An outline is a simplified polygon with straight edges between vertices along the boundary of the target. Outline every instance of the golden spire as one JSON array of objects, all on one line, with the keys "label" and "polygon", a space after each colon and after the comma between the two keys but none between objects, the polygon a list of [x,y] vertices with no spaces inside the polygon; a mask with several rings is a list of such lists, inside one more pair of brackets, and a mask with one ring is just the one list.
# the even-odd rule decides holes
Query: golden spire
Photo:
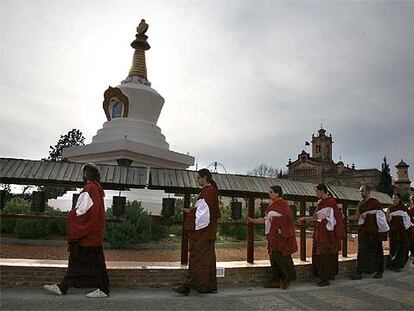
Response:
[{"label": "golden spire", "polygon": [[147,50],[151,48],[147,41],[148,37],[145,34],[148,29],[149,25],[148,25],[143,18],[140,23],[136,29],[137,30],[136,39],[130,44],[135,49],[133,57],[132,65],[129,72],[128,76],[123,82],[125,83],[133,81],[142,83],[150,86],[150,82],[148,81],[145,54],[146,49]]}]

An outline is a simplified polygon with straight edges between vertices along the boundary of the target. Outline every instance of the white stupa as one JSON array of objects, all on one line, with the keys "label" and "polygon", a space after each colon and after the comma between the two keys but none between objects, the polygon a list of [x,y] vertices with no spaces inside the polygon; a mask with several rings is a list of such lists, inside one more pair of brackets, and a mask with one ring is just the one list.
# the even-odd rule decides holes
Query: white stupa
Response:
[{"label": "white stupa", "polygon": [[103,106],[107,119],[103,126],[92,139],[91,143],[87,145],[68,148],[63,150],[63,157],[72,162],[88,162],[129,166],[140,166],[185,169],[194,164],[194,157],[170,150],[165,138],[160,128],[156,125],[164,103],[164,99],[151,85],[147,78],[147,73],[145,57],[145,51],[150,49],[145,33],[149,27],[143,19],[137,28],[136,39],[130,44],[135,50],[132,65],[128,77],[115,88],[110,87],[105,91]]},{"label": "white stupa", "polygon": [[[160,128],[156,125],[164,103],[164,99],[151,85],[147,78],[147,73],[145,57],[145,51],[150,49],[145,33],[149,28],[143,19],[137,28],[136,39],[130,44],[135,50],[132,65],[127,78],[116,87],[110,87],[105,91],[103,106],[107,120],[92,139],[91,143],[86,145],[67,148],[63,150],[63,157],[72,162],[107,164],[126,166],[155,167],[185,169],[194,164],[194,157],[170,150],[165,138]],[[122,195],[126,196],[129,201],[136,200],[141,202],[144,208],[155,214],[159,213],[161,209],[162,198],[168,196],[162,191],[138,189],[129,191],[123,191]],[[62,210],[68,210],[71,206],[71,195],[67,194],[57,199],[49,200],[49,205]],[[105,205],[109,208],[112,204],[112,196],[119,195],[119,191],[105,191],[106,195]]]}]

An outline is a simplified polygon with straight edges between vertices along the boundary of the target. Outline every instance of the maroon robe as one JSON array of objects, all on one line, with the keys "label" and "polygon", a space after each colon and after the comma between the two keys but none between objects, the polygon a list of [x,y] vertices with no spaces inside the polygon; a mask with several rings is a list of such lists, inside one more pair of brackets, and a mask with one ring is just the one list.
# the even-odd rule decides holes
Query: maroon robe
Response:
[{"label": "maroon robe", "polygon": [[93,204],[84,214],[78,216],[75,208],[68,214],[67,227],[67,238],[69,245],[69,256],[68,267],[64,279],[57,285],[64,295],[70,287],[83,288],[98,288],[109,296],[109,281],[102,244],[103,243],[105,223],[105,211],[103,199],[105,193],[98,181],[87,183],[81,193],[88,192]]},{"label": "maroon robe", "polygon": [[[390,235],[392,234],[395,240],[402,240],[408,238],[410,231],[411,228],[407,229],[405,229],[403,218],[400,216],[392,216],[391,220],[389,221],[390,231]],[[408,212],[408,208],[402,204],[401,203],[399,204],[390,206],[389,211],[389,213],[392,213],[396,211],[401,211],[409,213]]]},{"label": "maroon robe", "polygon": [[[402,269],[405,265],[408,259],[408,257],[410,246],[411,227],[408,229],[405,228],[404,222],[402,216],[393,216],[389,222],[390,229],[389,234],[389,238],[390,256],[387,258],[389,259],[386,266],[391,269]],[[397,205],[393,205],[389,207],[389,214],[397,211],[408,212],[408,208],[401,203]]]},{"label": "maroon robe", "polygon": [[86,184],[82,191],[88,193],[94,203],[85,214],[78,216],[76,213],[76,209],[71,210],[68,215],[67,226],[67,238],[68,242],[78,241],[81,246],[88,247],[95,247],[103,245],[105,222],[105,211],[103,199],[104,195],[103,189],[99,182],[91,182]]},{"label": "maroon robe", "polygon": [[329,253],[338,253],[341,249],[341,240],[343,240],[345,236],[345,228],[342,214],[338,207],[334,198],[328,198],[323,199],[319,202],[315,213],[324,208],[330,207],[333,208],[336,224],[331,232],[326,229],[327,222],[326,218],[321,221],[315,221],[315,226],[313,238],[314,242],[316,245],[316,254],[321,255]]},{"label": "maroon robe", "polygon": [[[380,233],[378,229],[376,214],[367,214],[364,223],[358,226],[358,244],[357,267],[357,273],[382,273],[384,269],[384,259],[382,241],[387,241],[387,232]],[[360,214],[362,214],[368,211],[377,210],[382,210],[380,202],[372,197],[367,200],[364,200],[359,203],[358,210]]]},{"label": "maroon robe", "polygon": [[312,260],[312,266],[313,274],[320,277],[322,281],[327,281],[335,279],[335,276],[338,272],[338,253],[341,249],[341,240],[343,240],[345,236],[345,228],[342,214],[339,209],[334,198],[329,197],[319,201],[314,215],[315,217],[317,212],[325,208],[330,207],[333,209],[334,217],[336,221],[332,231],[328,231],[326,226],[328,222],[326,218],[319,221],[314,222],[315,225],[313,237]]},{"label": "maroon robe", "polygon": [[284,199],[280,198],[276,200],[271,202],[265,211],[266,216],[270,211],[278,212],[283,215],[279,217],[273,217],[271,223],[271,227],[270,232],[266,236],[268,243],[268,250],[270,254],[273,251],[280,251],[283,256],[287,256],[291,255],[297,251],[298,249],[296,238],[295,229],[294,218],[292,214],[291,209],[287,202]]},{"label": "maroon robe", "polygon": [[216,188],[209,184],[202,189],[199,195],[198,199],[204,199],[208,206],[210,217],[210,221],[207,227],[199,230],[195,230],[195,216],[196,208],[192,209],[185,217],[184,226],[187,231],[189,231],[189,268],[184,287],[191,288],[201,291],[208,292],[217,290],[216,268],[215,242],[217,233],[218,221],[221,215],[220,214],[219,207],[218,192]]},{"label": "maroon robe", "polygon": [[[381,233],[379,232],[377,223],[377,219],[375,214],[367,214],[363,225],[359,225],[358,234],[361,235],[368,235],[377,237],[385,241],[387,240],[387,232]],[[382,210],[381,204],[378,200],[373,198],[369,198],[368,200],[360,202],[358,208],[359,213],[362,214],[368,211],[377,210]]]},{"label": "maroon robe", "polygon": [[[410,245],[410,250],[411,256],[413,256],[414,258],[414,226],[411,227]],[[408,208],[408,215],[409,215],[411,219],[411,223],[413,223],[414,225],[414,205],[410,205],[412,206]]]}]

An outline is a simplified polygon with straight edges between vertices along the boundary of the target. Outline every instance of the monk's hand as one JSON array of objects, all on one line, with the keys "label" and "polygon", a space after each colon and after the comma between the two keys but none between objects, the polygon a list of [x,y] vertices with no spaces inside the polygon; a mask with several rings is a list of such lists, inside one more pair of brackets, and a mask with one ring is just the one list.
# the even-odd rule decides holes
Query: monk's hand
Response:
[{"label": "monk's hand", "polygon": [[246,223],[249,224],[254,222],[254,219],[250,217],[247,217],[247,219]]},{"label": "monk's hand", "polygon": [[175,210],[177,212],[183,212],[184,210],[184,208],[182,207],[176,207]]}]

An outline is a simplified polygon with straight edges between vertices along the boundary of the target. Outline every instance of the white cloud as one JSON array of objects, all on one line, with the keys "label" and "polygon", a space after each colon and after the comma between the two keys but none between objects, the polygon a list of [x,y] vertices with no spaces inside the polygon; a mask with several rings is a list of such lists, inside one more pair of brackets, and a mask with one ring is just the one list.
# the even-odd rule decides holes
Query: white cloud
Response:
[{"label": "white cloud", "polygon": [[0,2],[0,54],[1,156],[36,158],[47,156],[49,145],[55,144],[59,136],[72,128],[81,128],[88,142],[106,119],[102,110],[103,93],[109,85],[115,86],[127,75],[134,51],[129,45],[135,33],[135,27],[142,17],[151,25],[148,32],[151,49],[147,54],[148,75],[153,87],[167,100],[158,122],[172,149],[193,154],[205,165],[219,160],[232,172],[245,172],[261,162],[283,168],[289,158],[294,159],[317,129],[322,117],[329,133],[333,134],[336,160],[341,156],[345,163],[354,163],[359,167],[380,167],[383,155],[387,155],[393,167],[402,157],[411,167],[411,176],[414,180],[414,146],[412,135],[414,60],[412,53],[414,45],[414,2],[404,2],[226,1],[123,1],[121,6],[119,1],[9,1]]}]

